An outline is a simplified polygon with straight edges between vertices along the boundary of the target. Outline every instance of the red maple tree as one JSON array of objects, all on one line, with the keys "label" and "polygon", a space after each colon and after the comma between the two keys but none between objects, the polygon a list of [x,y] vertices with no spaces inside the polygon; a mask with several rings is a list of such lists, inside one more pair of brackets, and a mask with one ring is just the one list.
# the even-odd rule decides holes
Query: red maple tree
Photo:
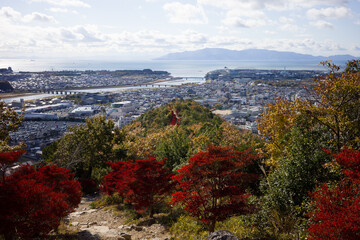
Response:
[{"label": "red maple tree", "polygon": [[2,181],[4,180],[7,169],[12,166],[15,162],[17,162],[20,157],[26,152],[22,150],[19,151],[7,152],[0,152],[0,172],[2,180]]},{"label": "red maple tree", "polygon": [[221,221],[233,215],[246,214],[252,212],[253,206],[248,204],[248,199],[250,195],[246,191],[251,184],[258,179],[258,175],[251,173],[245,171],[246,167],[254,163],[257,156],[251,153],[250,150],[240,152],[225,148],[210,146],[206,152],[199,152],[189,159],[189,164],[178,170],[178,174],[172,178],[178,183],[177,190],[172,196],[171,204],[182,204],[191,216],[198,218],[207,226],[209,232],[213,232],[217,221]]},{"label": "red maple tree", "polygon": [[134,163],[129,161],[130,162],[119,161],[115,163],[108,162],[107,164],[112,168],[112,171],[107,174],[104,178],[103,182],[102,183],[102,189],[106,194],[111,195],[116,192],[123,198],[125,198],[127,193],[129,192],[128,186],[127,185],[128,179],[131,175],[131,169]]},{"label": "red maple tree", "polygon": [[141,213],[149,210],[151,218],[153,214],[153,207],[165,197],[171,190],[173,185],[170,181],[173,174],[168,169],[164,168],[165,159],[158,161],[153,156],[152,158],[141,160],[137,160],[133,162],[124,162],[120,161],[116,163],[109,163],[113,171],[106,175],[103,184],[103,189],[107,194],[111,194],[115,192],[118,192],[120,196],[124,197],[126,202],[133,204],[134,209]]},{"label": "red maple tree", "polygon": [[308,230],[309,232],[309,239],[315,240],[336,239],[340,239],[355,240],[360,239],[360,151],[345,149],[334,157],[336,161],[341,167],[344,177],[335,187],[330,187],[326,184],[321,185],[318,190],[311,193],[312,205],[312,209],[309,214],[310,222]]},{"label": "red maple tree", "polygon": [[[5,176],[0,182],[0,233],[7,239],[12,239],[16,236],[25,239],[29,239],[46,236],[50,231],[58,227],[61,219],[69,214],[80,203],[81,195],[80,184],[72,179],[73,175],[69,170],[53,166],[46,166],[36,169],[32,166],[24,165],[10,176]],[[8,156],[15,156],[9,153]],[[6,160],[10,162],[11,158]]]}]

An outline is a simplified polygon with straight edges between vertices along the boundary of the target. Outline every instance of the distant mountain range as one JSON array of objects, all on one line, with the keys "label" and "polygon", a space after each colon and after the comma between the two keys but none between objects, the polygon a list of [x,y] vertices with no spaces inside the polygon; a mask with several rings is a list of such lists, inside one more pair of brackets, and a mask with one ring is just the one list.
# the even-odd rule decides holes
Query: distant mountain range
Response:
[{"label": "distant mountain range", "polygon": [[326,57],[324,56],[315,56],[307,54],[301,54],[293,52],[286,52],[269,50],[259,49],[236,50],[232,50],[220,48],[207,48],[199,50],[193,51],[189,51],[174,53],[170,53],[161,57],[155,59],[158,60],[229,60],[252,61],[314,61],[323,61],[327,60],[338,61],[345,61],[354,59],[358,59],[356,57],[349,55],[335,55]]}]

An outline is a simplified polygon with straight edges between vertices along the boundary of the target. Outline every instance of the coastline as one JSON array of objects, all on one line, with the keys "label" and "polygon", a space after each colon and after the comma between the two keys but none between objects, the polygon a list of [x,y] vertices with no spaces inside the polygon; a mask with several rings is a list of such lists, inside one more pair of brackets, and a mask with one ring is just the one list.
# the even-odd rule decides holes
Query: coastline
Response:
[{"label": "coastline", "polygon": [[[88,90],[102,88],[117,88],[134,87],[148,85],[164,82],[171,81],[175,81],[180,79],[182,78],[172,78],[170,79],[160,79],[153,81],[147,82],[140,84],[123,85],[105,86],[82,87],[77,88],[65,89],[60,89],[48,90],[51,91],[63,91],[82,90]],[[26,97],[45,94],[44,93],[24,92],[20,92],[18,93],[0,93],[0,100],[4,100],[16,98]]]}]

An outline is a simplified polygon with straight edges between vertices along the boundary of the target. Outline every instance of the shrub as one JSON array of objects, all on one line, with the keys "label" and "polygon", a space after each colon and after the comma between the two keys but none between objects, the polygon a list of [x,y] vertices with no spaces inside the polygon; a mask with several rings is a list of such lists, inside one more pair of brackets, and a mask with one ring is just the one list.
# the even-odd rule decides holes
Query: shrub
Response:
[{"label": "shrub", "polygon": [[240,152],[225,148],[210,146],[207,152],[199,152],[189,159],[189,164],[178,170],[179,174],[172,178],[178,183],[177,190],[173,195],[171,202],[173,204],[181,204],[190,215],[199,219],[206,225],[209,232],[214,231],[216,222],[224,220],[229,217],[236,214],[246,214],[253,211],[253,206],[247,203],[250,194],[245,191],[259,178],[256,174],[249,173],[244,170],[258,157],[251,154],[249,150]]},{"label": "shrub", "polygon": [[170,183],[170,179],[173,174],[168,170],[164,168],[165,159],[158,161],[154,157],[142,160],[137,160],[133,162],[125,162],[109,163],[113,171],[106,175],[103,184],[103,189],[107,194],[111,194],[115,192],[118,192],[120,196],[124,197],[126,202],[131,203],[136,211],[142,213],[149,210],[151,218],[154,212],[154,207],[169,193],[174,185]]},{"label": "shrub", "polygon": [[181,240],[185,239],[198,240],[205,239],[208,235],[208,231],[207,233],[206,229],[203,224],[196,219],[189,216],[183,215],[184,216],[180,216],[176,223],[174,223],[170,230],[169,230],[172,236],[171,240]]},{"label": "shrub", "polygon": [[25,239],[31,239],[35,237],[44,237],[53,229],[57,228],[60,224],[60,220],[74,210],[80,202],[81,198],[80,184],[72,179],[73,175],[68,170],[54,166],[47,166],[36,169],[31,166],[21,166],[20,169],[13,174],[4,178],[0,183],[0,234],[4,235],[5,239],[12,239],[15,235]]},{"label": "shrub", "polygon": [[314,191],[311,195],[312,203],[312,209],[309,213],[310,219],[309,230],[309,239],[315,240],[326,239],[344,239],[351,240],[360,239],[360,183],[359,179],[360,173],[360,151],[346,149],[335,156],[336,162],[344,168],[342,170],[345,177],[337,184],[332,187],[326,184],[321,185],[318,190]]}]

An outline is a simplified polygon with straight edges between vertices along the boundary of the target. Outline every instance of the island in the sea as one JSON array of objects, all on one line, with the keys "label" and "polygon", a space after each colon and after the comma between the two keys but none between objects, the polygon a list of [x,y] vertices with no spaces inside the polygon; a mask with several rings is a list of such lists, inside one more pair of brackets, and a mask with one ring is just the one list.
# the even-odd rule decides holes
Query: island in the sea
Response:
[{"label": "island in the sea", "polygon": [[292,52],[287,52],[270,50],[260,49],[233,50],[221,48],[206,48],[200,50],[170,53],[164,56],[158,58],[155,60],[221,60],[244,61],[307,61],[312,61],[317,62],[329,60],[336,61],[347,61],[358,58],[350,55],[346,55],[320,56],[315,56],[308,54],[303,54]]}]

